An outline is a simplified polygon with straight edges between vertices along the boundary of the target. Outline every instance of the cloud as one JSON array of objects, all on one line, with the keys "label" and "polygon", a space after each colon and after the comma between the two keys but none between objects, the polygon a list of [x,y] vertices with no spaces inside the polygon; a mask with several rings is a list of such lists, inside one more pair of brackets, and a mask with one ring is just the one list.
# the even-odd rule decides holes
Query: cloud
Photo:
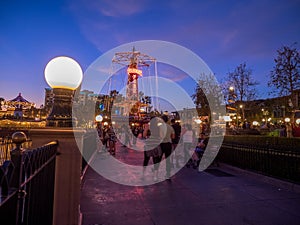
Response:
[{"label": "cloud", "polygon": [[[242,62],[246,62],[255,67],[260,62],[272,62],[277,49],[284,44],[290,44],[298,40],[293,39],[299,32],[299,17],[296,17],[296,3],[292,1],[271,3],[271,1],[256,1],[238,2],[200,1],[186,2],[179,0],[164,2],[158,5],[157,2],[139,1],[124,1],[118,0],[113,2],[106,0],[98,2],[89,0],[86,7],[82,7],[75,13],[84,36],[102,52],[106,51],[121,44],[138,40],[153,39],[174,42],[192,50],[211,66],[215,68],[218,74],[224,74]],[[176,75],[173,79],[183,80],[183,75]]]},{"label": "cloud", "polygon": [[174,67],[166,64],[161,63],[157,63],[159,64],[157,65],[159,73],[158,76],[166,78],[175,82],[179,82],[187,78],[188,76],[187,74],[177,68]]},{"label": "cloud", "polygon": [[[115,1],[107,0],[96,0],[98,1],[90,0],[86,0],[84,1],[80,1],[77,3],[70,3],[72,6],[73,10],[75,9],[79,10],[83,10],[85,9],[91,12],[95,12],[100,13],[100,15],[108,17],[122,17],[131,16],[135,14],[143,12],[146,8],[149,1],[147,0],[126,0],[128,1],[120,0],[113,0]],[[75,4],[79,4],[77,6],[73,5]]]}]

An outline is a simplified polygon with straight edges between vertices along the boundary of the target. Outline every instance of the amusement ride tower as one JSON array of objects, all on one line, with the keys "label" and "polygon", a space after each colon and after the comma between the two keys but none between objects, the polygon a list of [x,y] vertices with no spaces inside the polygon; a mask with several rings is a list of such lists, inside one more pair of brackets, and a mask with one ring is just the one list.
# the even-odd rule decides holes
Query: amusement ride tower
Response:
[{"label": "amusement ride tower", "polygon": [[140,53],[138,50],[137,52],[133,46],[133,48],[131,52],[123,52],[115,53],[115,54],[112,60],[112,63],[116,63],[125,66],[127,66],[127,73],[126,94],[126,98],[124,104],[125,108],[124,113],[125,115],[129,115],[131,109],[135,106],[139,107],[140,101],[139,103],[139,99],[138,78],[143,76],[143,73],[141,69],[143,67],[149,67],[151,64],[156,62],[156,59],[148,55]]}]

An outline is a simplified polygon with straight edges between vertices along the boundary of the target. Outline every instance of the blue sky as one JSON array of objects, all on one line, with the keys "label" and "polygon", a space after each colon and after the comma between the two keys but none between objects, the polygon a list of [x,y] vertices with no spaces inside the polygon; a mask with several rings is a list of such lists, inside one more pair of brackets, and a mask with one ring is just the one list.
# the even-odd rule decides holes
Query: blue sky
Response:
[{"label": "blue sky", "polygon": [[0,4],[0,97],[11,99],[17,96],[19,92],[27,99],[40,105],[44,100],[44,88],[48,87],[44,78],[44,69],[49,60],[57,56],[64,55],[69,56],[77,60],[85,72],[89,65],[106,51],[125,43],[142,40],[162,40],[176,43],[189,49],[201,57],[216,75],[217,79],[221,81],[227,73],[234,70],[239,64],[246,62],[248,67],[253,70],[253,78],[260,82],[258,88],[259,96],[265,98],[268,92],[267,87],[268,74],[273,67],[277,49],[285,45],[291,45],[297,41],[296,48],[300,47],[300,1],[293,0],[283,1],[262,0],[258,1],[222,1],[174,0],[170,1],[130,0],[126,1],[120,0],[46,0],[42,1],[32,0],[2,0]]}]

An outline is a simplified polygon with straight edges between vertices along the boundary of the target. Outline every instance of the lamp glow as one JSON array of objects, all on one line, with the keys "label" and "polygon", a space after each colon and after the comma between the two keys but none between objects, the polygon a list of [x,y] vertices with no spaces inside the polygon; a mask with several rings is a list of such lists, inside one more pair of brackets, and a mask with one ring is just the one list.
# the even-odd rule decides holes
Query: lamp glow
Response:
[{"label": "lamp glow", "polygon": [[231,122],[233,120],[229,117],[231,116],[225,116],[223,117],[225,122]]},{"label": "lamp glow", "polygon": [[96,122],[102,122],[103,121],[103,117],[101,115],[97,115],[95,118]]},{"label": "lamp glow", "polygon": [[198,124],[202,123],[202,121],[198,118],[199,119],[195,119],[194,122]]},{"label": "lamp glow", "polygon": [[44,72],[46,81],[52,89],[53,88],[61,88],[75,90],[80,85],[82,81],[83,73],[81,68],[79,64],[73,59],[68,57],[62,56],[51,59],[49,62],[46,66]]}]

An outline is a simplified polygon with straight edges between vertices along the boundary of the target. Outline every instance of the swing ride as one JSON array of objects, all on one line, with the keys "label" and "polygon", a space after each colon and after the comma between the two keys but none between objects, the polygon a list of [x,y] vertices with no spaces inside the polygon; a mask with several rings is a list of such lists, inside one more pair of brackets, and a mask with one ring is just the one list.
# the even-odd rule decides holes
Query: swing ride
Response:
[{"label": "swing ride", "polygon": [[[127,67],[126,72],[127,79],[126,84],[126,91],[125,98],[122,102],[113,104],[122,110],[121,116],[130,116],[132,115],[138,119],[139,119],[140,115],[141,107],[147,107],[150,102],[144,102],[140,101],[141,95],[139,91],[139,84],[138,79],[143,77],[143,70],[149,70],[150,65],[154,64],[154,68],[155,78],[157,81],[156,59],[146,54],[136,51],[135,47],[133,47],[132,51],[126,52],[116,52],[112,60],[113,65],[117,64],[123,67]],[[157,89],[157,87],[150,87],[150,94],[153,94],[153,89]],[[140,83],[144,86],[143,82]]]}]

